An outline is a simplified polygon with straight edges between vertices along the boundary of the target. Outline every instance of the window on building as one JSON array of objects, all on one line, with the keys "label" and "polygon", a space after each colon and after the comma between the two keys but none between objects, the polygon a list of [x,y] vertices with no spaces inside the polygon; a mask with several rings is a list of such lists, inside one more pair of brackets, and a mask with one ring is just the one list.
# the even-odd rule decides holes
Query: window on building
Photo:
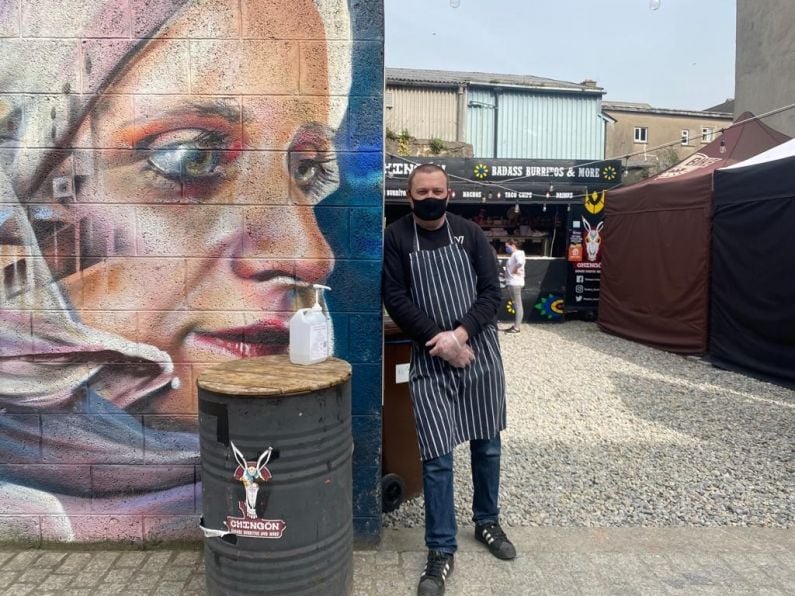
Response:
[{"label": "window on building", "polygon": [[684,145],[689,145],[689,129],[682,129],[681,132],[681,144]]},{"label": "window on building", "polygon": [[644,127],[634,127],[634,143],[648,143],[648,128]]},{"label": "window on building", "polygon": [[714,137],[714,129],[710,127],[702,127],[701,132],[701,143],[708,143],[712,141]]}]

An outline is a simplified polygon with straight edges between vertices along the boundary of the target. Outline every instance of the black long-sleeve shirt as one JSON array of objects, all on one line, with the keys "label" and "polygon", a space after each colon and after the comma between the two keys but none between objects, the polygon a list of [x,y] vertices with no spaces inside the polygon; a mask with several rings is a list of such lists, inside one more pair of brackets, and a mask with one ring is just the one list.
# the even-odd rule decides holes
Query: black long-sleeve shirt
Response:
[{"label": "black long-sleeve shirt", "polygon": [[[388,313],[397,325],[415,341],[422,345],[443,330],[421,309],[415,304],[411,297],[410,253],[415,250],[413,214],[408,214],[388,226],[385,233],[382,287],[383,300]],[[475,336],[488,324],[495,323],[501,300],[501,295],[495,258],[489,242],[482,230],[475,223],[448,212],[446,216],[454,240],[462,245],[475,271],[477,297],[470,309],[457,323],[465,328],[471,338]],[[436,230],[429,231],[417,226],[417,234],[421,250],[431,250],[447,246],[450,242],[446,225]]]}]

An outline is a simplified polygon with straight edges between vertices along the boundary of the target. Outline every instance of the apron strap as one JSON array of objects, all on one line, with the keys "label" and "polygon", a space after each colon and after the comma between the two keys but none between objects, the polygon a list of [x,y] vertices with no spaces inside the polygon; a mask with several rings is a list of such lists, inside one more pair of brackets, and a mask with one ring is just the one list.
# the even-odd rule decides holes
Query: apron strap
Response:
[{"label": "apron strap", "polygon": [[[414,232],[414,237],[416,252],[419,252],[420,250],[419,240],[417,230],[416,220],[412,217],[413,228]],[[455,244],[454,243],[449,224],[445,216],[445,225],[449,240],[451,245]]]}]

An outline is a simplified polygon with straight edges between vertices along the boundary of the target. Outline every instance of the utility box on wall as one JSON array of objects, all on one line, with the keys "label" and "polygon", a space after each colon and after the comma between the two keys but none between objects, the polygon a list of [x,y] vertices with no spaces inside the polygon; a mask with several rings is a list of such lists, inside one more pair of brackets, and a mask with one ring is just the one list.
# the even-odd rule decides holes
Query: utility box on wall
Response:
[{"label": "utility box on wall", "polygon": [[382,246],[383,3],[340,0],[217,0],[79,0],[67,3],[42,0],[0,6],[0,297],[0,517],[4,540],[19,543],[112,541],[139,544],[199,539],[200,488],[195,380],[210,363],[286,351],[288,319],[297,308],[312,305],[312,282],[332,286],[328,302],[334,328],[334,354],[353,364],[354,528],[358,540],[377,540],[380,535],[380,431],[382,324],[379,282]]}]

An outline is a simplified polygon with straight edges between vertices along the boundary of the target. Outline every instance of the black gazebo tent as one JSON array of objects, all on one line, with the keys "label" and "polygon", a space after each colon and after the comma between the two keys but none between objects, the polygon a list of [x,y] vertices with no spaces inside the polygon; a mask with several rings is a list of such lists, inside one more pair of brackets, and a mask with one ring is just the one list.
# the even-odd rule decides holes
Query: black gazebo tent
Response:
[{"label": "black gazebo tent", "polygon": [[709,347],[710,358],[716,366],[737,370],[795,387],[795,239],[795,139],[733,166],[716,171],[714,178],[711,291],[711,309]]}]

